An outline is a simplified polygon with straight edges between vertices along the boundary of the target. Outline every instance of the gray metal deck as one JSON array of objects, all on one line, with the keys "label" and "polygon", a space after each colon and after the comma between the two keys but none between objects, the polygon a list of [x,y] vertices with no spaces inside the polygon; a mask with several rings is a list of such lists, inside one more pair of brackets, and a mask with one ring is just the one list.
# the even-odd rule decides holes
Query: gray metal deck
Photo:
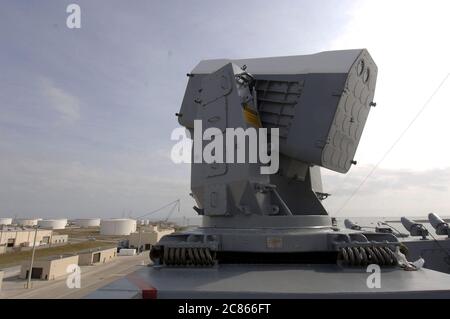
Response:
[{"label": "gray metal deck", "polygon": [[343,269],[335,265],[222,265],[215,268],[208,269],[182,268],[156,268],[150,267],[142,269],[110,284],[88,295],[86,299],[125,298],[140,298],[142,289],[157,289],[157,298],[334,298],[450,298],[450,275],[427,269],[422,269],[418,271],[405,271],[398,268],[382,269],[381,278],[381,288],[368,288],[366,282],[369,275],[364,269]]}]

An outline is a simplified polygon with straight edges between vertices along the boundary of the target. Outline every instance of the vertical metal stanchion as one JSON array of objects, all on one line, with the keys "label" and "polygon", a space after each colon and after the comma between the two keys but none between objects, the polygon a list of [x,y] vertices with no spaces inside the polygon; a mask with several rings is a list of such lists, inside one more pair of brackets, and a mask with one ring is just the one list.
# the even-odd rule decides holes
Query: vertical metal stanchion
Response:
[{"label": "vertical metal stanchion", "polygon": [[31,279],[33,266],[35,253],[36,243],[37,233],[38,227],[36,224],[35,228],[35,232],[34,237],[32,254],[31,259],[30,266],[28,274],[27,287],[27,289],[31,288]]}]

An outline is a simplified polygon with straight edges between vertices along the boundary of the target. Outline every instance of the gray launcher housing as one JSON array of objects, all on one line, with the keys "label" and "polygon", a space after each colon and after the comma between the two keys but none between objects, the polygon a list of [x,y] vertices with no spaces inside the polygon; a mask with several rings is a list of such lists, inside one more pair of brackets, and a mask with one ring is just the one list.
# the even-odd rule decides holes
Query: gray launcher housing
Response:
[{"label": "gray launcher housing", "polygon": [[[302,254],[301,259],[310,253],[325,252],[335,259],[338,252],[344,262],[352,265],[370,263],[393,264],[392,247],[397,241],[393,235],[350,230],[340,231],[333,226],[331,218],[321,203],[329,194],[323,193],[320,171],[320,167],[343,173],[350,169],[373,100],[377,74],[377,67],[366,49],[323,52],[311,55],[234,60],[202,60],[189,75],[189,80],[178,118],[180,124],[188,129],[193,137],[211,127],[223,135],[227,129],[258,127],[279,129],[279,169],[275,174],[261,174],[262,161],[241,163],[197,162],[194,154],[191,169],[191,193],[197,204],[194,208],[203,218],[203,226],[165,236],[151,249],[150,257],[156,265],[208,265],[231,259],[240,262],[251,253],[262,254],[257,260],[267,259],[273,254],[279,263],[281,254]],[[194,120],[202,120],[202,131],[194,132]],[[202,145],[196,145],[194,140],[194,148],[204,149],[210,141],[202,141]],[[277,136],[271,135],[268,140],[271,145]]]},{"label": "gray launcher housing", "polygon": [[179,124],[192,129],[194,119],[202,119],[198,116],[202,105],[194,102],[202,85],[202,78],[215,72],[227,64],[232,63],[240,67],[246,65],[246,70],[257,80],[258,107],[264,127],[280,127],[281,153],[289,157],[311,165],[316,165],[345,174],[349,170],[354,156],[373,100],[377,75],[377,67],[366,49],[356,50],[328,51],[310,55],[231,60],[205,60],[200,62],[191,73],[194,77],[190,78],[181,109],[183,116],[179,118]]},{"label": "gray launcher housing", "polygon": [[[271,176],[265,176],[258,173],[260,164],[218,164],[192,163],[192,193],[198,204],[197,211],[206,216],[217,216],[246,214],[279,215],[327,215],[317,196],[323,194],[319,166],[343,173],[348,171],[352,163],[373,99],[377,74],[377,68],[366,49],[323,52],[310,55],[236,60],[206,60],[199,63],[191,73],[179,116],[179,123],[193,132],[194,120],[203,120],[203,130],[211,126],[220,128],[224,133],[226,128],[250,127],[243,116],[242,105],[246,104],[257,110],[262,126],[268,128],[279,128],[280,158],[280,172]],[[237,84],[236,75],[249,73],[254,80],[252,87]],[[265,188],[275,186],[270,195],[263,195]],[[203,221],[209,225],[209,219]]]}]

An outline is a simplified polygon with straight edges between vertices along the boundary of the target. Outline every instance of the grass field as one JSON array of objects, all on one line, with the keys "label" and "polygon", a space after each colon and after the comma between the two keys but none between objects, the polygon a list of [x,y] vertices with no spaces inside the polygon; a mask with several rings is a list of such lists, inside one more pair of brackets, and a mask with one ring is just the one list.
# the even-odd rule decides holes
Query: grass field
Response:
[{"label": "grass field", "polygon": [[[88,249],[102,247],[114,247],[114,245],[103,242],[97,241],[87,241],[79,243],[70,243],[66,245],[55,247],[36,249],[35,256],[35,260],[44,257],[56,255],[76,253]],[[12,267],[20,264],[26,260],[30,260],[31,258],[32,251],[13,252],[0,255],[0,268]]]},{"label": "grass field", "polygon": [[93,237],[97,239],[98,240],[117,241],[128,238],[126,237],[128,236],[119,236],[101,235],[100,232],[100,228],[98,227],[91,227],[87,228],[68,228],[61,230],[56,230],[55,233],[60,234],[67,234],[69,237],[69,239],[85,239],[89,237]]}]

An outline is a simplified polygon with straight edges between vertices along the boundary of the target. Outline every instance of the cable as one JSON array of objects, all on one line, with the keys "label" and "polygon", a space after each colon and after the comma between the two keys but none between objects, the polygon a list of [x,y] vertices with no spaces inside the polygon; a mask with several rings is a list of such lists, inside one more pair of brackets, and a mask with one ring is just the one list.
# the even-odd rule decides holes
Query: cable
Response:
[{"label": "cable", "polygon": [[381,163],[393,149],[403,137],[410,128],[427,107],[431,101],[441,88],[446,81],[450,75],[450,73],[448,73],[441,82],[419,111],[402,132],[399,136],[372,169],[369,173],[356,188],[343,204],[338,210],[334,216],[337,216],[342,210],[358,192],[368,179],[371,176]]},{"label": "cable", "polygon": [[158,212],[163,209],[170,206],[171,205],[176,204],[174,203],[179,203],[180,201],[180,199],[178,199],[176,200],[171,202],[157,209],[143,215],[137,217],[134,219],[139,219],[146,216],[151,215],[157,212]]},{"label": "cable", "polygon": [[169,222],[168,221],[175,210],[175,208],[179,208],[177,209],[179,213],[180,209],[180,204],[179,199],[171,209],[165,220],[165,222]]}]

